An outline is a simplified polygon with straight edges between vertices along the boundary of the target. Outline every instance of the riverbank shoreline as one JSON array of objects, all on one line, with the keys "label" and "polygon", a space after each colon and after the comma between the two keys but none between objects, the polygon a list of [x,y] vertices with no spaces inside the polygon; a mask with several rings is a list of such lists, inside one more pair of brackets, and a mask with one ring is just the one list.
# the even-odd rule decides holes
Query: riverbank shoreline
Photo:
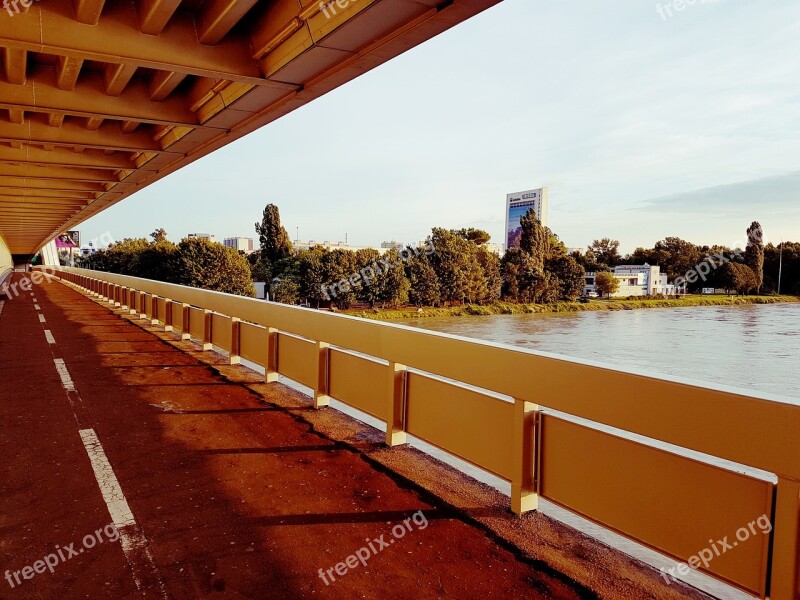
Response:
[{"label": "riverbank shoreline", "polygon": [[709,296],[693,295],[679,299],[651,299],[645,300],[607,299],[593,299],[586,303],[574,302],[563,302],[547,304],[521,304],[501,302],[485,305],[464,305],[442,308],[421,308],[411,307],[399,309],[382,309],[341,310],[340,314],[380,320],[401,320],[436,317],[486,316],[508,314],[542,314],[589,311],[608,311],[709,306],[733,306],[756,305],[800,302],[800,297],[783,295],[779,296]]}]

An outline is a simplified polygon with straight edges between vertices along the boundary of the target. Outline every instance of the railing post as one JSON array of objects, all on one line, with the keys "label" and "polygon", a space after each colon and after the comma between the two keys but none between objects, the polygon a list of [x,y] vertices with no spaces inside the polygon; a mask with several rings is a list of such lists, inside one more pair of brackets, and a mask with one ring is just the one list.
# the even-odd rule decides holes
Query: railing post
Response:
[{"label": "railing post", "polygon": [[773,536],[772,559],[768,593],[770,600],[795,600],[800,597],[800,482],[784,478],[779,476],[776,493],[775,512],[773,522]]},{"label": "railing post", "polygon": [[513,474],[511,490],[511,497],[512,511],[518,515],[538,508],[538,496],[535,483],[538,448],[538,405],[521,399],[515,399],[513,428]]},{"label": "railing post", "polygon": [[203,343],[202,348],[204,351],[212,349],[212,337],[213,315],[213,311],[206,309],[204,312],[204,326]]},{"label": "railing post", "polygon": [[279,335],[277,329],[268,327],[267,330],[268,337],[267,342],[267,354],[265,366],[265,383],[277,382],[279,378],[278,367],[278,353]]},{"label": "railing post", "polygon": [[241,360],[239,353],[240,353],[240,340],[241,322],[239,318],[231,317],[231,349],[229,355],[229,364],[232,365],[239,364]]},{"label": "railing post", "polygon": [[129,306],[129,288],[126,286],[122,286],[120,293],[120,306],[125,312]]},{"label": "railing post", "polygon": [[172,306],[173,302],[169,298],[165,298],[164,301],[165,308],[164,321],[164,331],[169,332],[173,331]]},{"label": "railing post", "polygon": [[389,375],[387,401],[387,409],[386,444],[391,447],[408,443],[405,428],[406,395],[407,367],[401,364],[389,361]]},{"label": "railing post", "polygon": [[115,308],[121,306],[122,287],[118,285],[114,285],[114,299],[113,305]]},{"label": "railing post", "polygon": [[147,295],[149,295],[145,292],[141,292],[139,295],[139,304],[138,308],[139,312],[139,318],[144,319],[148,318],[147,317],[146,311]]},{"label": "railing post", "polygon": [[150,316],[149,320],[150,324],[155,325],[159,325],[159,318],[158,301],[159,297],[156,295],[151,295],[150,304]]},{"label": "railing post", "polygon": [[190,331],[190,305],[185,303],[182,306],[182,311],[181,340],[190,340],[191,336]]},{"label": "railing post", "polygon": [[330,397],[328,396],[329,386],[328,372],[329,350],[329,344],[324,342],[317,342],[316,376],[314,380],[316,384],[314,392],[314,408],[320,408],[330,405]]},{"label": "railing post", "polygon": [[137,314],[137,303],[139,300],[140,291],[133,289],[129,289],[129,303],[128,310],[129,314]]}]

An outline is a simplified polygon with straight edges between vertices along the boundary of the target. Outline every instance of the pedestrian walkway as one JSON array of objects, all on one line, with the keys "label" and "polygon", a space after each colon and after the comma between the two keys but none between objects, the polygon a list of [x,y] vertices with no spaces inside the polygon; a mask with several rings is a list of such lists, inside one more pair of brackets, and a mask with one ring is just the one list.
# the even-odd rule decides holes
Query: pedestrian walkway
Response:
[{"label": "pedestrian walkway", "polygon": [[[508,545],[445,502],[380,465],[352,447],[315,430],[309,422],[270,399],[292,393],[279,384],[264,385],[266,397],[189,353],[181,350],[66,285],[55,282],[34,286],[34,290],[6,302],[0,314],[0,557],[0,598],[457,598],[592,598],[598,593]],[[699,597],[673,585],[662,597]],[[636,597],[625,584],[608,597]]]}]

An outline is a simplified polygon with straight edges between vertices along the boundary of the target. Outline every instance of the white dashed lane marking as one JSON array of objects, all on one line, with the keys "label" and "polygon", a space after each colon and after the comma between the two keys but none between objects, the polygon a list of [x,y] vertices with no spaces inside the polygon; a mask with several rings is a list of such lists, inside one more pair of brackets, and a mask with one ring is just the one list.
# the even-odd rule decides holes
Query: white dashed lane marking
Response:
[{"label": "white dashed lane marking", "polygon": [[74,384],[68,371],[63,359],[54,359],[55,365],[63,386],[66,391],[71,392],[76,391]]},{"label": "white dashed lane marking", "polygon": [[46,320],[43,314],[39,313],[38,316],[40,323],[45,323],[46,321]]},{"label": "white dashed lane marking", "polygon": [[40,311],[41,309],[39,305],[38,304],[34,304],[34,306],[35,310]]},{"label": "white dashed lane marking", "polygon": [[119,532],[122,549],[131,568],[137,588],[141,590],[143,586],[142,582],[147,580],[154,581],[162,598],[169,598],[165,584],[158,571],[153,556],[143,532],[134,517],[111,465],[97,436],[93,429],[82,429],[79,433],[90,460],[98,485],[113,522]]},{"label": "white dashed lane marking", "polygon": [[49,344],[55,344],[56,342],[50,330],[45,329],[44,332],[46,338]]}]

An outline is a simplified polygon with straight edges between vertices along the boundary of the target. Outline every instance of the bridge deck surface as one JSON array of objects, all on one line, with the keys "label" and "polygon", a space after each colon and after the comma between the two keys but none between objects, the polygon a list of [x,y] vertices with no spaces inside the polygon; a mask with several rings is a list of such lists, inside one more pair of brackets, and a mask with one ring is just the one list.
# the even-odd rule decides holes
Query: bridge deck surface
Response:
[{"label": "bridge deck surface", "polygon": [[[0,576],[0,598],[380,598],[594,598],[597,592],[505,543],[450,504],[372,460],[369,455],[322,432],[303,416],[303,406],[286,409],[285,399],[295,393],[279,384],[252,386],[226,376],[225,370],[179,348],[189,342],[171,343],[62,283],[45,283],[6,302],[0,315],[0,457]],[[607,597],[700,597],[675,585],[659,588],[658,577],[639,573],[618,573],[623,585],[609,584]],[[36,573],[36,563],[49,555],[54,569]],[[380,445],[363,435],[365,447]],[[121,539],[108,527],[115,520]],[[360,551],[364,561],[349,559]]]}]

